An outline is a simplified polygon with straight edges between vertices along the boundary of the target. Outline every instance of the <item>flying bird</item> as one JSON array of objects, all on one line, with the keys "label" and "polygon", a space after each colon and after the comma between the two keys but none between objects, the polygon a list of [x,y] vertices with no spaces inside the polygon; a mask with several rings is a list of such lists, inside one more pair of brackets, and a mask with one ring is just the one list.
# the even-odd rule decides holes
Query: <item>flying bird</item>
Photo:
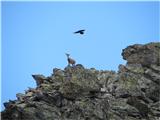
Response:
[{"label": "flying bird", "polygon": [[82,35],[82,33],[83,35],[85,30],[79,30],[73,33],[76,34],[78,33]]}]

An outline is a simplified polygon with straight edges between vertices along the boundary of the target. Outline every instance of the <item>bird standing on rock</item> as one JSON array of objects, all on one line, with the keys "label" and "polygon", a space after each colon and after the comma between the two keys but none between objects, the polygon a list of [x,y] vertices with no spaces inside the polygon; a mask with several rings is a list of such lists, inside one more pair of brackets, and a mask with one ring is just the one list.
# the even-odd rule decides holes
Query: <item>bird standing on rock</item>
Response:
[{"label": "bird standing on rock", "polygon": [[69,67],[71,63],[72,66],[75,65],[76,61],[68,56],[70,56],[71,55],[66,53],[67,58]]}]

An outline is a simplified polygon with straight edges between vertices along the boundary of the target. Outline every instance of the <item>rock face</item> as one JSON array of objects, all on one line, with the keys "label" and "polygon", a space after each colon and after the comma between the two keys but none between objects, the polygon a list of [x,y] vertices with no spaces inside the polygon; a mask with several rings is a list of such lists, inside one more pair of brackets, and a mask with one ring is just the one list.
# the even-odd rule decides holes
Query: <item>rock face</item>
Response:
[{"label": "rock face", "polygon": [[48,77],[41,75],[32,75],[35,80],[37,84],[37,88],[29,88],[25,94],[17,93],[17,100],[15,100],[4,103],[5,110],[1,112],[2,116],[2,120],[160,120],[160,60],[160,43],[150,43],[145,45],[141,45],[137,44],[130,46],[123,50],[122,55],[125,60],[127,60],[127,65],[119,65],[119,69],[117,73],[113,71],[99,71],[93,68],[89,69],[84,68],[82,65],[78,64],[75,66],[68,66],[63,70],[55,68],[52,75]]}]

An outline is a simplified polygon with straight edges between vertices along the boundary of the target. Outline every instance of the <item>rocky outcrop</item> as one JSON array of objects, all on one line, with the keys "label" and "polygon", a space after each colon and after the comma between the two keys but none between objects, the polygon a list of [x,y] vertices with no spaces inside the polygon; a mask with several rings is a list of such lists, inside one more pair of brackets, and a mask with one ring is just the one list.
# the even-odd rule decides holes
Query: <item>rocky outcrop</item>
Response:
[{"label": "rocky outcrop", "polygon": [[127,65],[119,65],[119,69],[117,73],[113,71],[101,70],[100,71],[93,68],[89,69],[84,68],[82,65],[78,64],[74,66],[68,66],[63,70],[57,68],[53,69],[53,74],[48,77],[41,75],[32,75],[35,80],[37,84],[37,88],[30,88],[26,90],[25,94],[17,93],[17,100],[11,100],[5,103],[4,102],[5,110],[1,112],[2,116],[2,120],[159,120],[160,118],[160,75],[159,77],[160,69],[160,43],[150,43],[145,45],[141,45],[137,44],[130,46],[123,50],[122,55],[125,60],[127,60]]}]

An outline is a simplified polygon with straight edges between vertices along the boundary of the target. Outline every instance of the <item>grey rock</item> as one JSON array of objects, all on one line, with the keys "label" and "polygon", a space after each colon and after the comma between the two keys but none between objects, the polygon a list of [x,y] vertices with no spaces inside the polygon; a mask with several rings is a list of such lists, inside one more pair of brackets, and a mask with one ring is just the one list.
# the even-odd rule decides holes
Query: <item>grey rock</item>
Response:
[{"label": "grey rock", "polygon": [[159,44],[158,42],[156,43],[150,43],[145,45],[141,45],[137,44],[129,46],[125,49],[123,49],[122,55],[125,60],[127,60],[128,65],[129,64],[133,64],[131,63],[136,64],[134,63],[138,64],[142,64],[144,66],[151,66],[149,65],[154,64],[158,65],[160,64],[159,61]]},{"label": "grey rock", "polygon": [[22,102],[23,101],[24,101],[25,94],[19,93],[17,93],[16,96],[18,100]]},{"label": "grey rock", "polygon": [[64,74],[63,70],[56,68],[54,68],[53,71],[53,75],[56,76],[64,76]]},{"label": "grey rock", "polygon": [[52,76],[46,77],[40,74],[31,76],[36,80],[37,86],[36,88],[30,88],[23,94],[19,93],[15,96],[17,96],[17,100],[11,100],[8,102],[4,103],[5,109],[1,112],[2,120],[159,120],[160,116],[160,84],[159,80],[160,64],[158,60],[160,59],[159,53],[160,49],[160,43],[151,43],[143,45],[137,44],[129,46],[125,49],[124,49],[122,54],[124,59],[128,61],[126,65],[119,65],[119,69],[118,72],[111,71],[105,70],[97,70],[94,68],[86,69],[83,65],[79,64],[72,66],[68,66],[63,70],[54,67]]},{"label": "grey rock", "polygon": [[148,69],[144,72],[146,77],[148,77],[153,81],[160,85],[160,74],[158,73],[153,72],[151,69]]},{"label": "grey rock", "polygon": [[47,79],[44,75],[38,74],[40,75],[32,75],[32,76],[36,82],[37,86],[41,85],[43,83],[45,83],[43,82]]}]

